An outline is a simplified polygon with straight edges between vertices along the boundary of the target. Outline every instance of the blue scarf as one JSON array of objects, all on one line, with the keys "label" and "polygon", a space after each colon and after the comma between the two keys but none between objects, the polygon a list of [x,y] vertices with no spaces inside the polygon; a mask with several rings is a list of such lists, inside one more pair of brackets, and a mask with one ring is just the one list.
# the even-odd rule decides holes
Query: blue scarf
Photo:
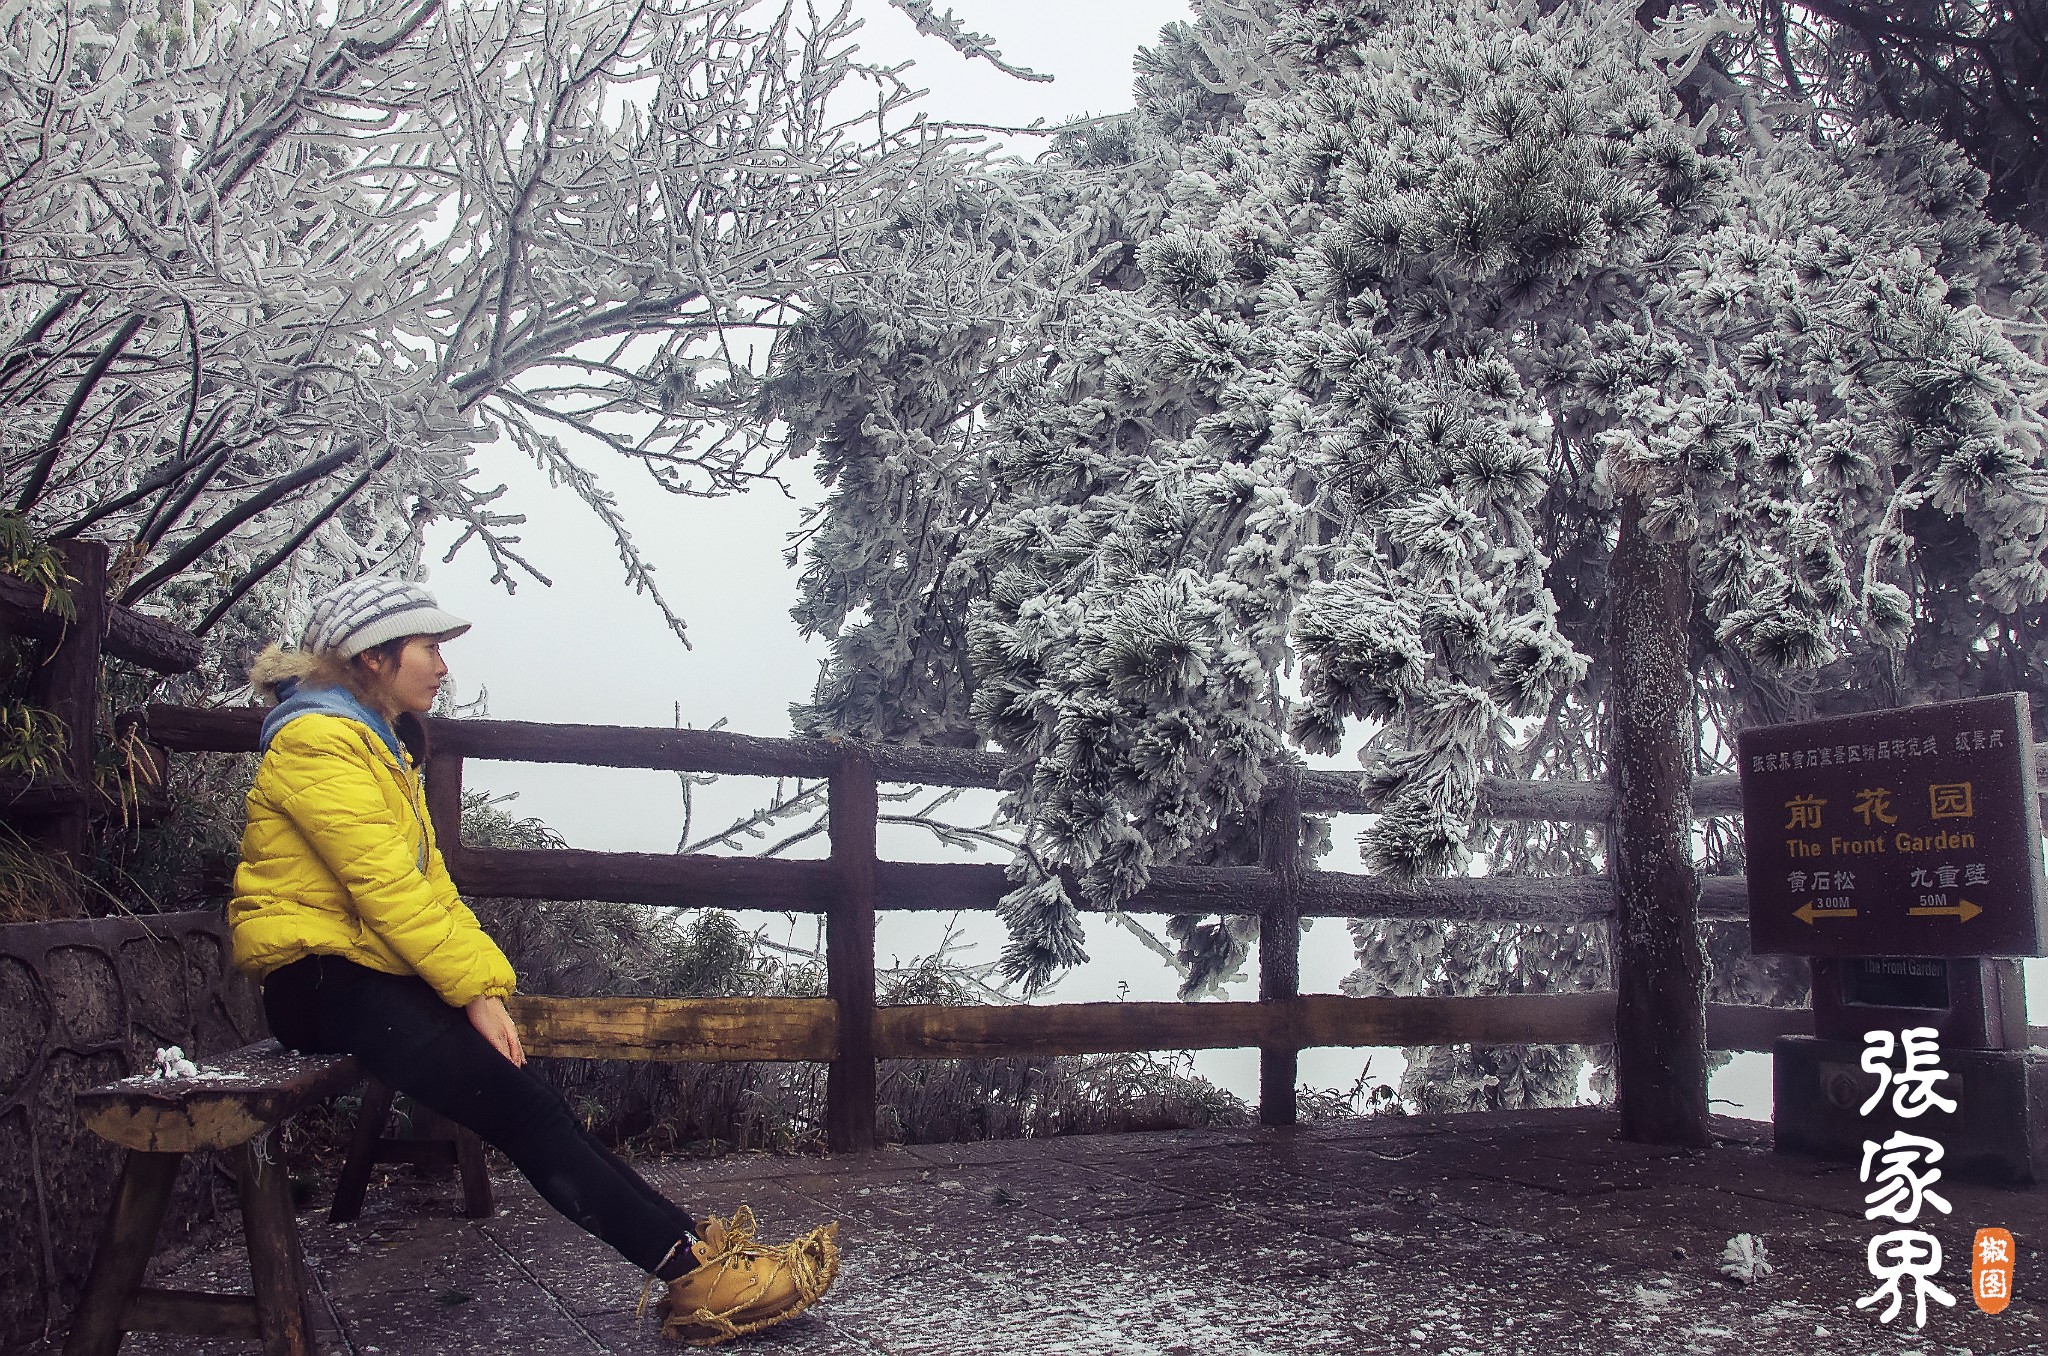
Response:
[{"label": "blue scarf", "polygon": [[260,749],[266,752],[277,733],[292,720],[303,715],[317,713],[339,716],[358,722],[375,732],[390,750],[402,769],[409,766],[398,738],[387,720],[363,704],[352,692],[340,687],[307,687],[297,679],[285,679],[276,686],[282,701],[266,717],[261,728]]}]

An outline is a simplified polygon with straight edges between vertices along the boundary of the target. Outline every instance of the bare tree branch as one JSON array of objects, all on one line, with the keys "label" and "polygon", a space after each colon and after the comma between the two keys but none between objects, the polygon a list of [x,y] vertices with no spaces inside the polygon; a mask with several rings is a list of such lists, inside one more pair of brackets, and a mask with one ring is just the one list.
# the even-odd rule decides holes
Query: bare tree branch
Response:
[{"label": "bare tree branch", "polygon": [[[7,271],[0,290],[0,374],[10,405],[0,456],[37,531],[111,530],[131,540],[138,592],[216,620],[234,603],[216,586],[158,591],[214,549],[226,550],[230,595],[303,549],[321,556],[309,580],[328,579],[416,549],[423,516],[456,521],[459,547],[481,542],[508,588],[521,575],[546,580],[504,533],[519,522],[466,482],[480,460],[511,451],[530,456],[613,528],[626,578],[681,629],[594,470],[595,459],[628,457],[678,494],[729,494],[773,477],[779,450],[757,412],[758,373],[730,335],[764,336],[802,314],[790,302],[821,281],[860,270],[864,246],[921,172],[960,160],[965,139],[906,118],[887,133],[869,112],[841,114],[848,85],[870,84],[884,113],[914,97],[897,72],[858,61],[851,8],[762,7],[757,0],[526,0],[511,6],[449,7],[436,0],[341,0],[338,6],[204,12],[195,32],[128,13],[21,6],[0,13],[0,220],[5,220]],[[316,533],[293,504],[313,465],[349,482]],[[363,460],[305,457],[344,438]],[[546,422],[560,437],[505,434],[524,419]]]}]

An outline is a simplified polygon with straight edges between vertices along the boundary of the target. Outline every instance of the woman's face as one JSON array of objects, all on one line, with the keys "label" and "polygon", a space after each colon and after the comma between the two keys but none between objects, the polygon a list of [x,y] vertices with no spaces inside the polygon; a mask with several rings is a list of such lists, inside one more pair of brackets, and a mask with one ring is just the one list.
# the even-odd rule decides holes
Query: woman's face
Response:
[{"label": "woman's face", "polygon": [[431,710],[449,670],[440,654],[440,642],[429,635],[409,637],[384,686],[387,698],[397,711],[423,714]]}]

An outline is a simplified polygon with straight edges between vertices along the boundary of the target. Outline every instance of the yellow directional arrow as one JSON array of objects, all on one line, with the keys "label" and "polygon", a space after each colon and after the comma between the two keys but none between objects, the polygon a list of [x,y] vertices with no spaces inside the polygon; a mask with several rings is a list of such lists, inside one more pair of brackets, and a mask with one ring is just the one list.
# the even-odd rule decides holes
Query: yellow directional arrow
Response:
[{"label": "yellow directional arrow", "polygon": [[1909,908],[1909,916],[1951,916],[1965,922],[1984,912],[1982,908],[1966,900],[1962,900],[1954,906],[1926,906]]},{"label": "yellow directional arrow", "polygon": [[1810,925],[1818,918],[1852,918],[1857,916],[1857,910],[1853,908],[1819,908],[1808,902],[1795,911],[1795,916]]}]

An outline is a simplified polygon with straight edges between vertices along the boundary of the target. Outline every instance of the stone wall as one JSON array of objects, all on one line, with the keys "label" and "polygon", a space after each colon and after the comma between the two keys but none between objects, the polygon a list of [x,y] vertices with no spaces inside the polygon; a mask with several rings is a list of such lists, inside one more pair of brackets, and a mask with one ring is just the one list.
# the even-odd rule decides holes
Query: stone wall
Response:
[{"label": "stone wall", "polygon": [[[84,1128],[73,1106],[75,1092],[148,1068],[160,1046],[179,1045],[195,1060],[236,1048],[265,1035],[258,990],[228,966],[224,922],[216,912],[195,912],[144,917],[0,926],[0,1351],[14,1351],[61,1331],[87,1270],[119,1167],[119,1151]],[[163,1230],[166,1244],[207,1225],[234,1195],[206,1154],[188,1158]]]}]

